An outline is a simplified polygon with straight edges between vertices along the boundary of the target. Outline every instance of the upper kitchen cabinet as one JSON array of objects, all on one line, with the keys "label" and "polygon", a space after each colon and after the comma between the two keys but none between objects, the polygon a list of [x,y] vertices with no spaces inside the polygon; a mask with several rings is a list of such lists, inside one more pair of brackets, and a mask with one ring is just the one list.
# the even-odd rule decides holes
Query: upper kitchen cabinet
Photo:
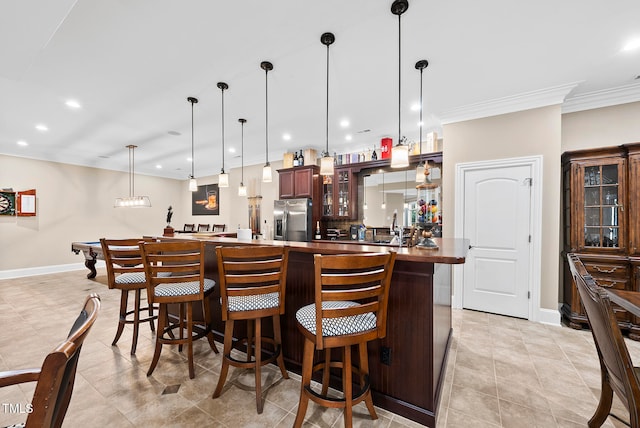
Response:
[{"label": "upper kitchen cabinet", "polygon": [[279,195],[280,199],[300,198],[310,198],[315,199],[320,193],[319,186],[321,185],[319,175],[319,167],[316,165],[309,165],[278,170],[279,176]]},{"label": "upper kitchen cabinet", "polygon": [[346,220],[357,219],[357,177],[350,166],[339,167],[335,166],[333,176],[324,176],[322,189],[323,193],[323,217],[333,219],[342,219]]}]

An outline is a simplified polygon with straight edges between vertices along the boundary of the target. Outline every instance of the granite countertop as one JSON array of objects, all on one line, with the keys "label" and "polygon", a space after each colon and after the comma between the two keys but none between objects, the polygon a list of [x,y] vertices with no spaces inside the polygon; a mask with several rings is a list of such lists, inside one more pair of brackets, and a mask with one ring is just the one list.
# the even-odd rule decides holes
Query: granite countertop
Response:
[{"label": "granite countertop", "polygon": [[324,240],[309,242],[261,240],[240,240],[236,238],[221,237],[217,236],[187,235],[182,234],[171,238],[157,236],[157,238],[168,239],[196,239],[208,242],[226,244],[240,243],[244,245],[265,245],[288,246],[292,251],[303,252],[320,252],[327,254],[374,252],[383,252],[394,251],[398,253],[397,260],[451,264],[463,264],[468,252],[470,241],[466,239],[446,238],[433,238],[438,245],[439,249],[426,249],[415,247],[403,247],[375,244],[369,244],[357,241],[332,241]]}]

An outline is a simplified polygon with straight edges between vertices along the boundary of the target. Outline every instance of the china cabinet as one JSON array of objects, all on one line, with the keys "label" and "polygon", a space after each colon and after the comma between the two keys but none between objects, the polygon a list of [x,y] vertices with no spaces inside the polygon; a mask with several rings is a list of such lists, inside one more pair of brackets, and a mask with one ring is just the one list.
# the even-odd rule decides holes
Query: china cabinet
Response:
[{"label": "china cabinet", "polygon": [[[640,219],[637,215],[640,193],[640,143],[614,147],[565,152],[562,157],[563,170],[563,258],[564,274],[562,314],[572,328],[587,327],[587,321],[565,257],[568,252],[577,253],[594,279],[603,287],[619,289],[640,291],[638,272],[640,257],[637,248],[640,236]],[[640,320],[615,305],[614,309],[621,328],[629,331],[631,339],[640,339]]]}]

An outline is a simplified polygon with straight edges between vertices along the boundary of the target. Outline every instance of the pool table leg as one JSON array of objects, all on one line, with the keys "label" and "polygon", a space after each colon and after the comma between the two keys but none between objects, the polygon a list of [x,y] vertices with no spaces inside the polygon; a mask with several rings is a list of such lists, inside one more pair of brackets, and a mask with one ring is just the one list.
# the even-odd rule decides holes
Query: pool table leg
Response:
[{"label": "pool table leg", "polygon": [[89,279],[93,279],[96,277],[97,273],[95,266],[96,264],[96,258],[94,257],[91,259],[85,259],[85,265],[90,271],[87,275],[88,280]]}]

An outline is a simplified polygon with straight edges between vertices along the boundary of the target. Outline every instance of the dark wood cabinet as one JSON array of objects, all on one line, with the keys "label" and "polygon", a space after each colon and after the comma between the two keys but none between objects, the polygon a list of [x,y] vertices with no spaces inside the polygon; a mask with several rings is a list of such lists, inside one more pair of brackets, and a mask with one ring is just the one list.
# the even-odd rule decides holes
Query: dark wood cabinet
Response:
[{"label": "dark wood cabinet", "polygon": [[[640,263],[640,255],[637,247],[640,240],[640,218],[637,214],[640,202],[640,143],[614,147],[565,152],[562,157],[563,171],[563,264],[564,274],[562,314],[572,328],[587,327],[587,320],[566,261],[566,254],[571,252],[579,255],[587,270],[600,285],[607,288],[640,291],[640,282],[638,278],[638,267]],[[614,309],[621,328],[628,331],[631,338],[640,340],[640,320],[615,305]]]},{"label": "dark wood cabinet", "polygon": [[308,166],[297,167],[278,170],[279,176],[279,193],[280,199],[301,198],[314,198],[314,176],[318,177],[319,167],[315,165],[310,165]]}]

